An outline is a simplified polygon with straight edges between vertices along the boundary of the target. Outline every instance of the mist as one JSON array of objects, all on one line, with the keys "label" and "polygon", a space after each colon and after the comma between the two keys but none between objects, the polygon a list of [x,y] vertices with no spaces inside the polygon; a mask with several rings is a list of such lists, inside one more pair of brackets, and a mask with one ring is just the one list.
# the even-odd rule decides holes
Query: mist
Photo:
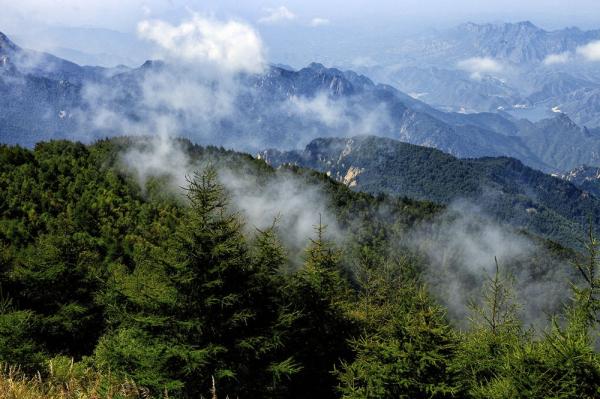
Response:
[{"label": "mist", "polygon": [[[526,328],[532,327],[539,332],[546,328],[551,317],[559,312],[570,299],[570,282],[575,279],[573,266],[567,261],[550,252],[543,242],[495,221],[472,201],[463,200],[454,202],[428,222],[423,222],[403,232],[388,244],[395,254],[401,248],[406,248],[422,259],[422,280],[436,299],[447,309],[449,319],[460,328],[469,328],[470,305],[481,305],[482,291],[486,280],[494,275],[496,258],[502,275],[512,277],[515,300],[520,306],[518,315]],[[167,136],[155,136],[133,146],[123,153],[121,160],[143,189],[151,177],[160,177],[165,190],[183,199],[189,177],[209,166],[217,168],[219,181],[228,192],[230,212],[238,212],[244,222],[244,230],[249,236],[275,225],[293,267],[301,267],[305,248],[319,223],[327,226],[327,237],[340,247],[344,246],[360,226],[353,222],[342,228],[335,215],[330,198],[322,186],[312,183],[284,168],[260,177],[251,166],[233,166],[226,160],[207,156],[191,158],[183,142]]]},{"label": "mist", "polygon": [[[347,137],[368,134],[393,136],[397,131],[386,103],[382,101],[361,102],[351,96],[341,96],[345,88],[332,82],[327,89],[299,94],[286,86],[277,88],[274,100],[262,87],[268,83],[269,74],[285,73],[268,67],[268,49],[257,29],[239,19],[220,19],[194,13],[177,23],[154,18],[146,19],[137,24],[138,37],[152,44],[160,61],[148,62],[136,74],[126,73],[110,76],[104,81],[85,82],[80,90],[85,106],[67,112],[80,126],[77,138],[87,142],[110,135],[144,136],[143,145],[133,146],[121,154],[121,161],[133,174],[143,190],[152,177],[167,177],[165,189],[181,195],[190,175],[210,164],[210,159],[191,159],[178,138],[183,137],[203,145],[215,145],[251,152],[274,146],[281,148],[300,148],[316,137]],[[426,257],[427,263],[424,278],[434,294],[448,309],[450,318],[463,325],[467,319],[469,301],[477,301],[484,281],[494,270],[494,256],[501,266],[515,277],[517,300],[523,305],[522,318],[526,324],[539,326],[566,301],[568,290],[568,265],[559,264],[536,242],[494,222],[474,205],[457,201],[432,222],[418,226],[402,238],[403,243]],[[326,194],[323,190],[290,173],[278,171],[267,181],[260,181],[250,172],[219,165],[219,179],[230,194],[232,211],[241,212],[249,232],[267,228],[277,221],[281,238],[293,262],[298,264],[304,247],[320,222],[328,226],[328,233],[335,242],[343,243],[350,234],[339,227]],[[463,61],[458,65],[476,79],[487,73],[503,71],[504,67],[492,58],[471,58]],[[283,21],[296,20],[281,11],[263,22],[271,25],[279,14],[286,16]],[[587,52],[595,57],[594,46]]]},{"label": "mist", "polygon": [[261,230],[276,226],[279,238],[284,246],[292,266],[299,267],[303,261],[304,251],[309,242],[315,235],[315,228],[320,224],[326,227],[326,238],[340,246],[344,244],[347,234],[340,226],[331,210],[331,200],[322,186],[310,183],[305,179],[283,169],[270,173],[265,177],[258,176],[255,170],[244,166],[235,168],[225,160],[208,155],[200,157],[191,157],[184,142],[165,135],[140,138],[122,153],[119,162],[135,179],[145,194],[148,182],[154,178],[161,182],[163,191],[185,202],[185,197],[190,179],[197,173],[201,173],[209,167],[217,169],[219,183],[225,188],[229,199],[229,211],[239,214],[244,223],[245,233],[251,237]]},{"label": "mist", "polygon": [[471,304],[481,305],[482,291],[485,281],[495,275],[495,259],[497,259],[501,276],[512,276],[515,300],[520,306],[520,318],[526,327],[534,327],[540,332],[547,325],[551,316],[557,314],[570,297],[570,282],[574,277],[572,265],[552,254],[543,246],[541,241],[535,241],[531,238],[493,220],[472,201],[455,201],[432,221],[421,225],[412,230],[405,239],[407,246],[425,257],[426,268],[424,272],[424,279],[434,296],[447,308],[450,319],[460,327],[467,328]]}]

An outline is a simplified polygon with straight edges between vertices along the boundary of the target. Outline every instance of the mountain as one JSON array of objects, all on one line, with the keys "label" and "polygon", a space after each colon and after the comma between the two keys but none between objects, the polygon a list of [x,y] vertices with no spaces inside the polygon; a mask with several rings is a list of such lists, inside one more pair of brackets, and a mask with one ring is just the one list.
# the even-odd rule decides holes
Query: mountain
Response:
[{"label": "mountain", "polygon": [[537,26],[530,21],[523,21],[512,23],[481,23],[466,22],[449,29],[436,30],[415,36],[403,38],[397,41],[393,48],[381,60],[375,59],[380,64],[408,66],[417,67],[424,64],[442,67],[455,64],[460,61],[472,57],[488,57],[506,62],[512,65],[536,65],[541,63],[550,55],[572,52],[578,47],[600,39],[600,30],[583,30],[573,27],[549,31]]},{"label": "mountain", "polygon": [[578,48],[600,39],[600,30],[585,31],[573,27],[551,31],[545,30],[528,21],[516,23],[482,24],[466,23],[451,29],[431,32],[427,34],[398,41],[388,55],[360,71],[378,81],[390,84],[442,110],[458,112],[495,112],[499,110],[510,112],[517,116],[535,120],[550,117],[554,108],[558,108],[569,115],[576,123],[590,127],[600,126],[600,69],[596,63],[588,61],[578,53]]},{"label": "mountain", "polygon": [[[383,373],[385,383],[376,382],[378,397],[394,398],[406,390],[410,397],[430,397],[431,387],[440,392],[457,383],[480,389],[482,380],[471,377],[472,366],[462,366],[472,353],[471,346],[498,344],[498,337],[461,327],[473,324],[469,305],[486,300],[481,290],[493,276],[496,256],[504,273],[516,276],[510,286],[523,311],[511,313],[532,334],[518,334],[507,344],[534,347],[534,331],[547,332],[548,315],[559,314],[571,293],[568,282],[580,281],[569,263],[576,254],[556,244],[491,223],[488,219],[449,210],[432,203],[356,192],[318,172],[296,167],[274,169],[249,155],[174,139],[161,143],[174,151],[154,153],[156,138],[115,138],[88,145],[66,141],[41,142],[33,149],[0,144],[0,227],[2,296],[0,361],[24,368],[0,373],[3,398],[47,398],[48,391],[85,399],[105,397],[108,389],[126,399],[170,397],[184,398],[212,396],[250,398],[338,398],[341,386],[351,393],[356,385],[356,369],[400,370]],[[552,339],[532,361],[562,365],[563,351],[550,360],[547,351],[557,341],[540,332],[540,339]],[[174,155],[188,160],[196,168],[185,188],[172,184],[185,176],[186,166],[176,163]],[[505,362],[492,352],[485,361],[503,371]],[[366,339],[371,351],[384,354],[372,360],[363,356]],[[527,378],[536,381],[559,373],[544,370]],[[137,162],[126,154],[148,155],[154,162]],[[597,378],[587,378],[590,393],[598,387]],[[363,386],[373,386],[370,379],[361,377]],[[48,379],[39,383],[41,372],[49,373]],[[148,172],[141,180],[140,168]],[[119,375],[128,376],[121,385]]]},{"label": "mountain", "polygon": [[[49,55],[22,50],[4,37],[2,52],[5,61],[0,70],[0,138],[2,142],[32,146],[38,141],[56,138],[66,138],[89,142],[99,138],[128,134],[146,134],[152,131],[168,131],[204,144],[215,144],[253,152],[265,148],[298,149],[318,137],[335,137],[373,134],[442,150],[457,157],[511,156],[531,167],[548,172],[561,172],[583,164],[597,165],[600,135],[593,129],[579,127],[563,113],[553,113],[554,117],[533,123],[519,119],[505,112],[487,112],[470,114],[441,111],[388,85],[375,83],[363,75],[313,63],[299,70],[270,66],[261,74],[238,74],[222,81],[193,68],[160,61],[149,61],[137,68],[104,68],[82,67]],[[36,63],[23,63],[34,58]]]},{"label": "mountain", "polygon": [[332,138],[316,139],[303,150],[285,152],[276,150],[265,150],[258,156],[273,166],[292,164],[319,170],[354,189],[371,193],[385,193],[447,204],[462,201],[472,202],[498,220],[575,247],[583,227],[591,216],[596,225],[600,220],[600,200],[565,180],[531,169],[518,160],[506,157],[470,159],[460,159],[437,150],[413,145],[386,138],[365,136],[345,139]]},{"label": "mountain", "polygon": [[583,128],[574,123],[565,113],[558,112],[554,118],[545,119],[538,122],[532,123],[525,121],[520,122],[519,136],[527,146],[546,163],[554,166],[560,170],[570,170],[579,164],[600,165],[600,128],[593,129]]},{"label": "mountain", "polygon": [[[513,23],[487,24],[465,23],[443,33],[452,53],[457,54],[458,47],[462,56],[486,56],[507,61],[519,65],[540,63],[550,55],[573,51],[579,46],[586,44],[591,41],[600,39],[600,30],[583,31],[575,27],[566,28],[552,31],[545,30],[528,21]],[[445,54],[449,55],[450,51],[446,50]]]},{"label": "mountain", "polygon": [[[411,96],[359,74],[313,63],[299,70],[270,66],[255,74],[231,65],[148,60],[139,67],[84,67],[48,54],[23,50],[3,36],[0,41],[0,391],[5,398],[107,397],[134,398],[361,398],[596,397],[600,389],[600,355],[594,338],[598,325],[597,244],[590,229],[589,246],[576,240],[600,221],[600,198],[572,183],[597,179],[600,173],[585,168],[560,179],[533,168],[549,171],[594,158],[599,131],[578,126],[566,113],[540,121],[520,120],[506,112],[468,114],[441,111]],[[158,21],[158,31],[216,31],[221,40],[245,36],[244,25],[195,18],[177,28]],[[276,145],[254,157],[241,150]]]},{"label": "mountain", "polygon": [[0,31],[0,64],[4,70],[23,75],[30,75],[40,78],[44,78],[54,80],[66,80],[73,84],[80,83],[87,80],[99,79],[106,68],[99,67],[87,66],[83,67],[71,62],[46,53],[23,49],[15,44],[4,34]]},{"label": "mountain", "polygon": [[[124,128],[137,127],[141,132],[154,126],[139,126],[145,121],[151,122],[160,117],[169,118],[183,136],[206,142],[237,146],[241,149],[256,149],[273,146],[292,147],[305,144],[314,137],[347,134],[375,133],[419,144],[437,147],[459,156],[475,156],[508,154],[524,159],[539,168],[547,168],[516,137],[507,137],[489,128],[481,119],[471,122],[471,117],[446,115],[388,86],[375,84],[364,76],[314,64],[296,71],[271,66],[264,74],[237,76],[234,93],[227,92],[200,77],[189,78],[190,72],[165,63],[149,62],[138,68],[121,71],[85,68],[50,56],[40,55],[38,64],[31,68],[24,68],[18,60],[33,57],[32,53],[12,45],[2,72],[2,95],[6,105],[0,116],[4,122],[0,132],[4,142],[30,145],[42,139],[65,137],[91,140],[98,137],[122,134]],[[222,96],[232,100],[232,113],[214,117],[222,108],[212,111],[195,105],[213,101],[199,97],[207,95]],[[173,105],[172,84],[182,84],[181,90],[191,97],[186,103]],[[180,83],[187,78],[190,84]],[[30,120],[25,115],[35,115]]]},{"label": "mountain", "polygon": [[390,73],[383,68],[375,71],[364,71],[369,75],[381,80],[389,82],[400,90],[441,110],[453,112],[471,113],[485,111],[495,111],[499,109],[509,109],[523,101],[519,92],[501,80],[492,76],[486,76],[481,79],[472,79],[468,72],[433,66],[423,67],[408,66],[395,69]]},{"label": "mountain", "polygon": [[596,196],[600,197],[600,168],[583,165],[562,174],[558,174],[557,176],[577,186],[583,190],[587,191]]},{"label": "mountain", "polygon": [[98,82],[107,76],[110,70],[98,67],[84,67],[48,54],[22,49],[7,38],[4,34],[0,34],[0,141],[7,143],[17,143],[30,146],[43,139],[60,138],[76,132],[81,128],[71,111],[82,107],[81,92],[84,83]]},{"label": "mountain", "polygon": [[11,38],[23,47],[36,49],[51,53],[59,57],[67,59],[81,65],[97,65],[105,67],[113,67],[119,65],[137,66],[143,63],[146,58],[144,54],[153,53],[153,48],[145,41],[141,39],[133,32],[127,33],[96,27],[81,27],[47,26],[42,28],[33,27],[25,31],[21,31]]}]

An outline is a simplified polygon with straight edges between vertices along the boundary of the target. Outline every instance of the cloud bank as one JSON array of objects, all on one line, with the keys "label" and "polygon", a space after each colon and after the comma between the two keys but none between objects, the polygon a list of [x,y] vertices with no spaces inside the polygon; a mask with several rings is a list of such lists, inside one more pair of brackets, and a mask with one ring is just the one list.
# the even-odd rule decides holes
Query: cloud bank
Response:
[{"label": "cloud bank", "polygon": [[273,24],[296,19],[296,15],[284,6],[280,6],[276,8],[269,8],[265,10],[267,14],[260,18],[258,22],[262,24]]},{"label": "cloud bank", "polygon": [[582,46],[578,47],[576,51],[579,55],[583,56],[585,60],[590,61],[600,61],[600,40],[598,41],[594,41]]},{"label": "cloud bank", "polygon": [[483,76],[493,74],[499,73],[503,71],[503,65],[498,61],[492,58],[488,57],[472,57],[458,62],[457,67],[462,70],[470,73],[472,79],[480,80]]},{"label": "cloud bank", "polygon": [[576,47],[574,52],[568,51],[560,53],[550,54],[543,60],[543,64],[549,66],[569,63],[571,61],[575,59],[587,62],[595,62],[600,61],[600,40],[596,41],[593,41],[581,46]]},{"label": "cloud bank", "polygon": [[220,70],[230,73],[244,72],[253,73],[259,73],[263,71],[266,65],[265,50],[260,37],[249,25],[232,20],[224,22],[201,17],[196,13],[191,19],[178,25],[174,25],[160,20],[146,20],[139,23],[137,30],[140,37],[151,41],[158,45],[162,51],[161,55],[168,59],[174,58],[185,62],[215,66]]},{"label": "cloud bank", "polygon": [[304,250],[310,238],[314,237],[315,226],[321,223],[327,226],[327,238],[341,244],[345,238],[345,232],[340,228],[336,218],[331,211],[331,200],[320,185],[309,183],[302,178],[284,170],[280,170],[265,177],[258,176],[254,171],[245,169],[247,165],[233,169],[224,161],[206,154],[200,158],[191,158],[182,142],[171,137],[159,135],[136,142],[125,152],[121,156],[121,161],[137,180],[145,193],[149,178],[161,178],[166,191],[179,194],[184,198],[185,189],[188,185],[187,178],[197,172],[203,170],[209,165],[217,168],[219,181],[226,189],[229,195],[230,211],[239,212],[245,222],[245,228],[250,235],[259,230],[267,229],[276,222],[278,235],[284,245],[293,264],[300,265]]},{"label": "cloud bank", "polygon": [[418,253],[425,255],[428,265],[425,271],[425,279],[441,302],[448,308],[450,318],[465,328],[469,313],[469,303],[479,303],[484,280],[495,273],[495,256],[503,274],[509,273],[515,278],[514,289],[517,302],[521,304],[521,318],[525,324],[540,327],[546,325],[549,315],[555,313],[570,296],[567,271],[572,269],[547,253],[546,249],[523,235],[515,233],[513,229],[500,225],[489,217],[475,203],[464,201],[456,201],[448,207],[447,211],[437,216],[433,222],[425,224],[409,232],[408,244]]},{"label": "cloud bank", "polygon": [[311,98],[295,96],[290,96],[288,104],[290,112],[298,115],[302,117],[319,120],[327,126],[332,128],[339,127],[344,120],[346,113],[343,105],[333,100],[325,93],[318,93],[315,97]]},{"label": "cloud bank", "polygon": [[568,63],[571,59],[571,53],[567,52],[562,52],[564,53],[549,54],[551,55],[546,56],[544,60],[543,59],[543,64],[548,66]]}]

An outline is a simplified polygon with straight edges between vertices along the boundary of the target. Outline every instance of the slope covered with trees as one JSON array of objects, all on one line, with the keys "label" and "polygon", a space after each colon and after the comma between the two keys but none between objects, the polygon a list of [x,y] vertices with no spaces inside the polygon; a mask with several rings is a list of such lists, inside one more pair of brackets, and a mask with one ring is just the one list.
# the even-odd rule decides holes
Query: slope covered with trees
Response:
[{"label": "slope covered with trees", "polygon": [[[357,193],[319,173],[295,167],[277,171],[248,155],[181,143],[192,157],[212,160],[209,165],[190,175],[183,195],[166,191],[167,176],[150,177],[143,186],[122,166],[120,154],[136,140],[116,139],[88,146],[64,141],[38,144],[34,150],[0,146],[0,363],[9,365],[0,374],[0,393],[10,397],[86,397],[93,398],[172,397],[306,398],[597,397],[600,393],[600,359],[594,349],[598,305],[595,255],[599,244],[590,236],[590,259],[580,267],[584,283],[575,286],[572,300],[542,335],[523,326],[504,264],[491,276],[473,310],[469,329],[455,328],[423,279],[424,259],[406,247],[388,245],[416,224],[433,218],[442,208],[432,203]],[[305,243],[301,265],[292,262],[276,222],[269,228],[258,230],[246,227],[244,217],[231,206],[232,196],[217,171],[224,165],[250,173],[260,185],[279,173],[291,173],[308,187],[318,184],[330,199],[330,209],[347,237],[333,241],[331,231],[320,222]]]},{"label": "slope covered with trees", "polygon": [[361,136],[352,138],[326,138],[313,140],[303,151],[290,151],[266,150],[259,156],[275,167],[288,163],[321,171],[349,185],[355,189],[376,194],[380,192],[446,204],[459,200],[470,200],[497,219],[571,247],[578,247],[581,229],[591,220],[596,227],[600,222],[600,200],[595,196],[568,182],[533,169],[513,158],[506,157],[466,159],[460,159],[432,148],[423,147],[375,136]]}]

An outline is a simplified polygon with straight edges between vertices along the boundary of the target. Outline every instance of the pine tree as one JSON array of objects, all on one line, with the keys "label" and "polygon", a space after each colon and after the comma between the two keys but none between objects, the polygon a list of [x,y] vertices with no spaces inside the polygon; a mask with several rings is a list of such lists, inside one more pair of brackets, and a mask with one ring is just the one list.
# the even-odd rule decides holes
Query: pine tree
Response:
[{"label": "pine tree", "polygon": [[187,194],[189,207],[174,235],[164,246],[154,246],[144,241],[136,251],[135,268],[131,273],[123,267],[114,267],[112,286],[105,292],[104,300],[109,304],[109,320],[115,327],[114,332],[102,339],[96,352],[97,362],[105,368],[121,371],[157,392],[167,389],[193,398],[209,393],[213,377],[218,391],[231,396],[237,395],[249,398],[276,395],[285,390],[288,378],[299,370],[296,362],[284,349],[288,330],[296,317],[294,311],[288,309],[283,300],[284,281],[280,271],[285,261],[285,256],[272,228],[259,233],[251,249],[242,233],[242,222],[238,215],[229,211],[226,191],[218,182],[216,169],[208,168],[190,180]]},{"label": "pine tree", "polygon": [[320,223],[316,228],[316,238],[311,240],[306,252],[304,267],[290,277],[287,289],[288,300],[296,311],[300,314],[294,325],[290,345],[294,358],[303,368],[292,381],[290,392],[291,398],[320,397],[334,397],[335,377],[332,372],[341,362],[351,356],[347,340],[354,334],[356,327],[348,315],[350,292],[347,285],[340,275],[340,254],[325,237],[326,226]]},{"label": "pine tree", "polygon": [[481,303],[471,302],[470,307],[471,312],[470,321],[470,328],[468,332],[463,333],[458,353],[453,366],[461,375],[461,388],[474,397],[479,397],[483,398],[490,394],[487,387],[500,376],[500,371],[508,356],[521,348],[529,337],[527,332],[523,330],[518,316],[519,306],[515,299],[512,286],[513,282],[512,276],[502,273],[495,257],[495,271],[493,275],[488,277],[482,289],[482,298]]},{"label": "pine tree", "polygon": [[270,228],[263,230],[257,230],[257,234],[251,246],[252,262],[252,273],[249,281],[247,293],[247,302],[257,311],[252,330],[247,330],[248,337],[241,347],[251,349],[243,352],[241,365],[250,382],[245,397],[289,397],[289,383],[302,368],[287,351],[293,326],[299,315],[285,300],[286,278],[283,271],[287,261],[284,248],[277,238],[276,220],[273,224]]},{"label": "pine tree", "polygon": [[594,233],[593,225],[590,224],[587,235],[587,240],[583,243],[585,250],[586,256],[583,261],[579,261],[575,262],[576,269],[582,278],[582,284],[572,284],[573,298],[573,305],[570,311],[571,321],[581,323],[590,327],[597,325],[600,321],[598,314],[600,310],[600,276],[598,276],[598,265],[600,253],[600,242]]},{"label": "pine tree", "polygon": [[443,312],[429,297],[425,289],[414,278],[406,264],[394,264],[387,261],[383,265],[363,271],[360,298],[353,313],[361,323],[363,331],[360,337],[350,340],[356,357],[350,362],[345,362],[336,373],[339,380],[339,390],[344,398],[440,398],[453,397],[456,391],[454,373],[451,369],[451,363],[455,354],[456,340],[452,330],[445,320]]},{"label": "pine tree", "polygon": [[43,348],[36,339],[39,329],[34,316],[31,311],[27,311],[15,309],[12,299],[8,295],[3,292],[2,285],[0,285],[0,364],[16,364],[26,371],[34,371],[40,366],[45,358],[45,354]]},{"label": "pine tree", "polygon": [[101,310],[95,302],[94,293],[97,288],[100,275],[95,241],[88,234],[81,232],[72,232],[72,227],[65,226],[59,230],[40,236],[35,243],[26,250],[23,257],[17,260],[10,274],[13,296],[21,308],[30,311],[31,319],[40,329],[38,333],[38,343],[51,353],[60,353],[78,358],[91,353],[97,340],[104,330]]}]

